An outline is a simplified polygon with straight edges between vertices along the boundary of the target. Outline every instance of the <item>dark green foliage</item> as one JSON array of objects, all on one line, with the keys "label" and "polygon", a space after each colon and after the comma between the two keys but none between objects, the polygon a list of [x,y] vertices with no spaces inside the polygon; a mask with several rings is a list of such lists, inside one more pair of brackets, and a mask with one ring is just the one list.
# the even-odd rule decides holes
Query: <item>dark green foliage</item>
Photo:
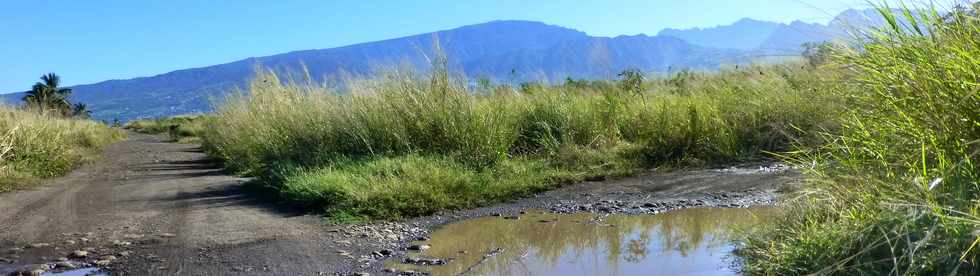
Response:
[{"label": "dark green foliage", "polygon": [[643,73],[636,69],[628,69],[619,73],[620,81],[619,85],[621,90],[626,92],[633,93],[640,93],[642,89],[642,85],[644,80],[644,76]]},{"label": "dark green foliage", "polygon": [[91,113],[85,104],[79,103],[72,105],[69,101],[69,97],[72,93],[72,89],[60,87],[60,77],[52,72],[41,76],[41,82],[37,82],[32,88],[23,98],[23,100],[28,108],[44,114],[51,114],[66,117],[77,117],[83,119],[90,119]]},{"label": "dark green foliage", "polygon": [[41,77],[42,81],[36,83],[23,99],[29,108],[36,109],[43,113],[48,112],[52,112],[56,114],[61,114],[65,116],[71,115],[72,107],[68,99],[71,94],[72,90],[67,88],[60,88],[60,77],[53,73],[49,73]]},{"label": "dark green foliage", "polygon": [[91,111],[87,109],[87,106],[83,103],[76,103],[72,108],[72,117],[80,118],[81,119],[87,119],[91,118]]}]

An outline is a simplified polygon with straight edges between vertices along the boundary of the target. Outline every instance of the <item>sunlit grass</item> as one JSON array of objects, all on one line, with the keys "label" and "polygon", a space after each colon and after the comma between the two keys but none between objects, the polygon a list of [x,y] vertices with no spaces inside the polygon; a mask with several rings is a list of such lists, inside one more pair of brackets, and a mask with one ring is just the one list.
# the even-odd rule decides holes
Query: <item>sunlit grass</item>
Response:
[{"label": "sunlit grass", "polygon": [[58,115],[47,115],[11,107],[0,107],[0,193],[35,183],[37,179],[62,175],[94,157],[106,145],[124,138],[124,132],[93,121],[65,118]]},{"label": "sunlit grass", "polygon": [[790,150],[794,144],[817,141],[802,130],[833,128],[839,102],[814,87],[832,87],[834,75],[790,64],[782,66],[752,67],[715,73],[691,73],[647,81],[639,93],[623,91],[615,81],[579,81],[558,85],[502,85],[473,89],[438,67],[427,75],[398,71],[351,83],[350,91],[333,91],[317,85],[282,81],[276,74],[260,72],[250,86],[249,93],[230,97],[205,124],[201,134],[206,149],[239,173],[253,175],[291,201],[331,213],[380,218],[425,215],[440,210],[474,207],[526,195],[555,187],[559,183],[599,176],[631,175],[645,168],[661,166],[706,166],[766,158],[766,151]]},{"label": "sunlit grass", "polygon": [[[790,201],[788,215],[762,233],[750,236],[743,252],[747,262],[746,269],[750,274],[781,275],[814,273],[848,275],[978,275],[977,255],[980,203],[980,171],[976,162],[980,149],[980,28],[976,12],[947,16],[907,11],[896,18],[883,11],[890,24],[886,28],[867,32],[860,48],[837,53],[837,63],[851,71],[844,83],[855,88],[839,94],[850,101],[840,132],[825,134],[826,145],[788,156],[802,164],[815,164],[808,172],[810,185],[797,199]],[[901,25],[902,16],[911,24]]]}]

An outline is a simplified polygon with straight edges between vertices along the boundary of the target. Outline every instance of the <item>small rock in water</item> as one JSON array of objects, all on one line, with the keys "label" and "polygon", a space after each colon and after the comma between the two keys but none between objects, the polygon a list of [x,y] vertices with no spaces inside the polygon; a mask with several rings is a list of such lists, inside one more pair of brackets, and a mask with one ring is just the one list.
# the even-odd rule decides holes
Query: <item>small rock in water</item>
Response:
[{"label": "small rock in water", "polygon": [[389,255],[393,254],[393,251],[389,249],[383,249],[379,251],[377,251],[381,254],[385,256],[389,256]]},{"label": "small rock in water", "polygon": [[406,249],[410,250],[421,251],[429,249],[431,247],[428,245],[411,245]]},{"label": "small rock in water", "polygon": [[176,237],[176,235],[171,233],[164,233],[160,235],[160,237],[165,238],[172,238]]},{"label": "small rock in water", "polygon": [[35,265],[37,266],[33,266],[26,268],[25,268],[19,271],[14,272],[8,275],[12,275],[35,276],[40,276],[44,274],[49,268],[48,266],[44,265]]},{"label": "small rock in water", "polygon": [[75,250],[70,256],[70,257],[77,258],[86,258],[89,254],[89,252],[88,251],[80,250]]},{"label": "small rock in water", "polygon": [[54,264],[54,267],[60,269],[73,269],[77,267],[73,264],[72,263],[63,261],[64,262],[59,262]]},{"label": "small rock in water", "polygon": [[100,260],[93,262],[93,265],[101,267],[109,266],[110,265],[112,261],[107,259],[102,259],[104,260]]},{"label": "small rock in water", "polygon": [[407,264],[411,264],[424,266],[437,265],[444,265],[448,263],[448,261],[446,260],[435,258],[404,258],[403,263]]},{"label": "small rock in water", "polygon": [[29,248],[41,248],[48,247],[51,245],[48,243],[35,243],[28,246],[26,247]]}]

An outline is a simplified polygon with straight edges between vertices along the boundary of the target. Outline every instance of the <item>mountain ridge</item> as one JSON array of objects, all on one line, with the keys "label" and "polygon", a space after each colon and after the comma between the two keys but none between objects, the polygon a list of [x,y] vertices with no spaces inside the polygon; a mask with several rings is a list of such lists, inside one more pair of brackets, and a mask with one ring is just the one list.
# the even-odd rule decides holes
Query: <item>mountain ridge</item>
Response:
[{"label": "mountain ridge", "polygon": [[[250,57],[226,63],[178,70],[151,76],[117,79],[74,86],[72,100],[86,103],[91,107],[95,118],[105,120],[118,119],[124,121],[141,118],[211,111],[210,103],[236,88],[244,88],[258,66],[269,68],[279,73],[292,73],[304,68],[319,83],[350,77],[367,76],[384,67],[400,64],[423,70],[430,64],[428,60],[438,48],[449,58],[451,70],[461,72],[471,78],[487,78],[496,82],[557,81],[567,78],[602,79],[614,78],[617,72],[629,68],[649,72],[664,72],[671,69],[711,70],[723,65],[750,62],[751,56],[759,54],[761,45],[782,49],[780,53],[798,54],[801,41],[821,41],[828,37],[792,36],[803,32],[789,28],[796,23],[784,24],[744,18],[732,24],[693,30],[700,33],[688,35],[692,30],[665,30],[653,36],[642,34],[610,37],[592,36],[575,29],[528,20],[498,20],[427,33],[331,48],[299,50],[273,55]],[[733,32],[727,28],[755,29],[754,33],[764,34],[733,44],[708,43],[713,39],[723,41],[718,33]],[[832,25],[800,23],[796,27],[802,26],[819,32]],[[22,94],[0,95],[6,102],[18,102]]]}]

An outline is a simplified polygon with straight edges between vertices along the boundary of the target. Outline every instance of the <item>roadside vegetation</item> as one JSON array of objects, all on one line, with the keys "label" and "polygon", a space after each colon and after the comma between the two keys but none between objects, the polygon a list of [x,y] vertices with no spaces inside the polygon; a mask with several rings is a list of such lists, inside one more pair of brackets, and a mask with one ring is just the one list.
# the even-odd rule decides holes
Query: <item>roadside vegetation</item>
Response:
[{"label": "roadside vegetation", "polygon": [[806,147],[785,157],[807,167],[808,184],[800,195],[788,203],[789,212],[761,233],[751,234],[740,252],[745,258],[745,269],[749,274],[770,275],[830,274],[843,275],[980,275],[977,246],[980,242],[980,167],[977,162],[980,154],[980,24],[976,8],[963,7],[949,14],[906,12],[896,17],[884,11],[889,27],[865,32],[860,49],[840,50],[832,54],[832,66],[849,70],[842,83],[853,88],[831,91],[848,100],[839,132],[825,132],[823,146]]},{"label": "roadside vegetation", "polygon": [[166,133],[173,141],[181,143],[195,143],[200,142],[199,136],[203,128],[204,115],[183,115],[164,118],[138,120],[126,123],[123,128],[140,133],[149,134],[161,134]]},{"label": "roadside vegetation", "polygon": [[559,85],[527,83],[514,87],[484,82],[472,89],[464,79],[450,75],[442,60],[427,75],[394,70],[376,78],[352,82],[350,91],[336,91],[306,83],[288,82],[273,73],[262,71],[251,83],[248,95],[231,96],[205,124],[201,133],[205,148],[239,173],[258,177],[259,182],[289,201],[342,218],[393,218],[430,214],[439,210],[467,208],[529,195],[572,181],[634,174],[648,168],[719,165],[770,157],[766,152],[783,152],[797,145],[819,141],[818,136],[808,135],[806,131],[833,128],[840,102],[828,95],[835,84],[833,71],[816,71],[803,64],[743,67],[715,73],[683,72],[644,81],[642,74],[627,70],[620,81],[569,80]]},{"label": "roadside vegetation", "polygon": [[26,104],[21,107],[0,106],[0,192],[5,192],[36,183],[37,179],[62,175],[67,173],[79,165],[91,159],[106,145],[124,138],[124,132],[87,119],[89,114],[84,105],[80,103],[73,105],[67,99],[71,89],[58,88],[59,78],[54,74],[47,74],[31,90],[24,99]]}]

